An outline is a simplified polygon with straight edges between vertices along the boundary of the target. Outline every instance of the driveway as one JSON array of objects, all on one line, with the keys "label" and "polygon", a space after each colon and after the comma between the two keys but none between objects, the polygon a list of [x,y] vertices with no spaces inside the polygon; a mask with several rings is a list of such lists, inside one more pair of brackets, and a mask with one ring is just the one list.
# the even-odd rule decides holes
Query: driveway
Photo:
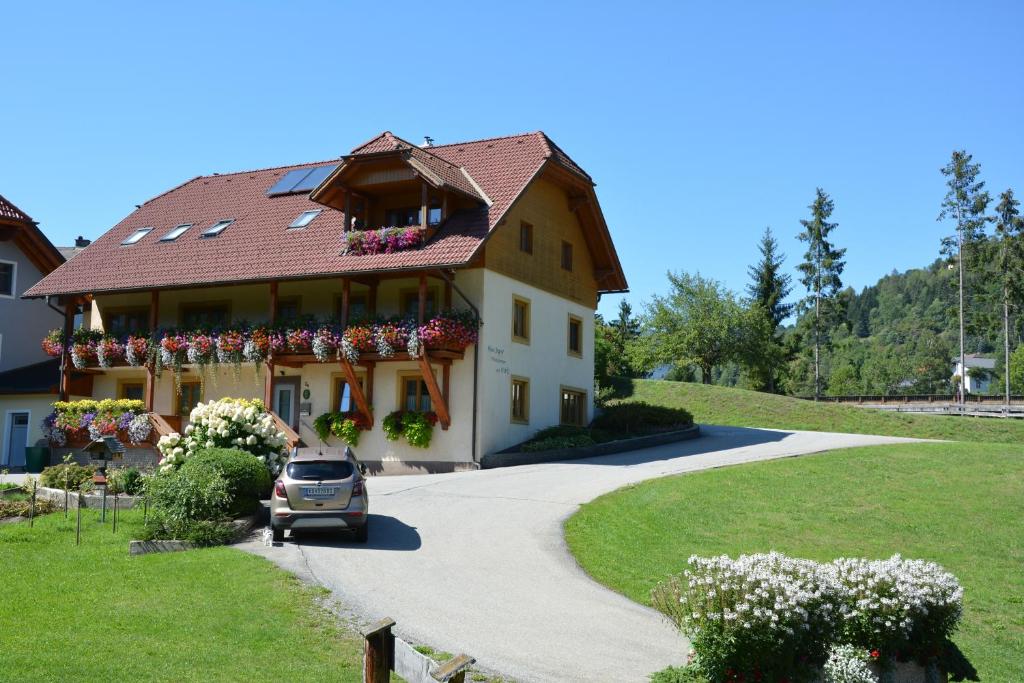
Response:
[{"label": "driveway", "polygon": [[578,566],[564,544],[561,524],[585,502],[628,484],[672,474],[840,448],[912,441],[897,438],[704,426],[704,436],[696,440],[587,460],[448,474],[370,478],[368,483],[372,509],[370,541],[365,547],[330,537],[301,537],[272,548],[253,541],[243,547],[324,586],[365,620],[394,617],[401,637],[454,653],[465,652],[477,658],[479,666],[520,681],[644,681],[650,673],[685,660],[686,644],[675,628],[657,613],[595,583]]}]

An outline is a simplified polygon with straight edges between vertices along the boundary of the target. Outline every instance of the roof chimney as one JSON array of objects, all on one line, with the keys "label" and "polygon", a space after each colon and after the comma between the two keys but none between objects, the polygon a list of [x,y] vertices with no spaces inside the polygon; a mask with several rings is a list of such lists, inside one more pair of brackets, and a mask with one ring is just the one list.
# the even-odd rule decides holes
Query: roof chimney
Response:
[{"label": "roof chimney", "polygon": [[82,248],[86,247],[91,244],[91,240],[87,239],[82,236],[78,236],[75,241],[75,248]]},{"label": "roof chimney", "polygon": [[432,137],[428,136],[424,136],[424,141],[422,146],[428,148],[433,146],[434,139]]}]

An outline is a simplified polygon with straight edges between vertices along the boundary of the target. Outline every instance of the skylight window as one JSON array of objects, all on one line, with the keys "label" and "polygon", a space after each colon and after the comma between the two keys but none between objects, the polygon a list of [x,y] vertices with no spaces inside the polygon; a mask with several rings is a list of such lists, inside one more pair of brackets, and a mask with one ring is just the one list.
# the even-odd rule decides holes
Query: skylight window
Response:
[{"label": "skylight window", "polygon": [[321,212],[322,210],[316,209],[318,210],[310,210],[302,213],[287,227],[290,229],[298,229],[303,228],[310,224]]},{"label": "skylight window", "polygon": [[209,228],[204,231],[201,235],[202,238],[210,238],[215,237],[222,233],[225,229],[233,223],[235,219],[224,219],[216,222]]},{"label": "skylight window", "polygon": [[188,230],[193,224],[180,224],[160,238],[160,242],[167,242],[174,241]]},{"label": "skylight window", "polygon": [[124,240],[122,241],[121,245],[132,245],[138,242],[154,229],[151,227],[146,227],[138,229]]}]

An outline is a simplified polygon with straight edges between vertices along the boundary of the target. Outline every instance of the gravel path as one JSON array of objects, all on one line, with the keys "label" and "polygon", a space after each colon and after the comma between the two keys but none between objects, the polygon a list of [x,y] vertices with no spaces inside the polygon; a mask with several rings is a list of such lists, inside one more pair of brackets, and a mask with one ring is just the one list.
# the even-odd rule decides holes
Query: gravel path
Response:
[{"label": "gravel path", "polygon": [[520,681],[643,681],[653,672],[685,660],[686,643],[675,629],[657,613],[595,583],[578,566],[564,544],[561,524],[585,502],[628,484],[672,474],[848,447],[907,442],[912,439],[840,434],[704,426],[704,436],[696,440],[587,460],[448,474],[370,478],[368,483],[372,509],[370,542],[364,546],[329,536],[305,536],[271,548],[254,541],[242,546],[324,586],[363,619],[395,618],[399,636],[451,652],[475,655],[480,666]]}]

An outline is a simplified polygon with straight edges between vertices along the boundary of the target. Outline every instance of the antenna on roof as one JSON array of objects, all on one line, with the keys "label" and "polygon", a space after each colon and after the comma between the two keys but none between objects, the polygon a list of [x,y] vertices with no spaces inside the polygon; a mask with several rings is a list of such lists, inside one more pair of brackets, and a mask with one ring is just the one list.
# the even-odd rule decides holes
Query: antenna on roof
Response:
[{"label": "antenna on roof", "polygon": [[424,140],[423,147],[432,147],[434,142],[433,138],[429,136],[424,136]]}]

